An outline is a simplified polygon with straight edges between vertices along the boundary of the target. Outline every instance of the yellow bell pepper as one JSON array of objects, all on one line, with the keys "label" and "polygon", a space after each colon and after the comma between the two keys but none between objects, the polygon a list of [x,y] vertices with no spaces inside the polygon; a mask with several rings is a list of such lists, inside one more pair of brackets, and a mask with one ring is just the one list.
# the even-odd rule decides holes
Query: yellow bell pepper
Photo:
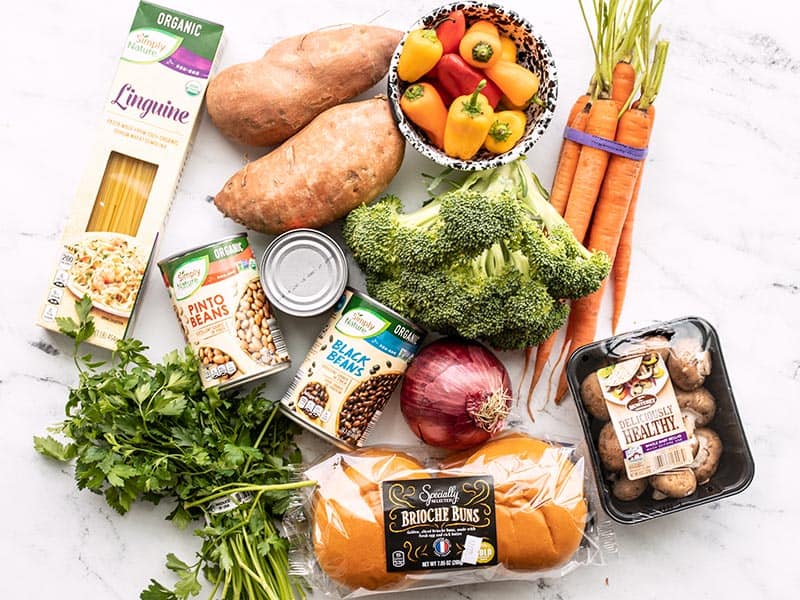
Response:
[{"label": "yellow bell pepper", "polygon": [[500,36],[501,50],[501,60],[511,61],[515,63],[517,60],[517,47],[513,40],[506,36]]},{"label": "yellow bell pepper", "polygon": [[524,134],[526,123],[526,115],[522,111],[514,110],[495,112],[492,124],[484,142],[484,147],[491,152],[499,154],[504,153],[514,147]]},{"label": "yellow bell pepper", "polygon": [[443,47],[434,30],[430,29],[418,29],[410,32],[406,39],[398,61],[398,78],[408,82],[413,82],[419,79],[434,67],[443,54]]},{"label": "yellow bell pepper", "polygon": [[480,92],[487,83],[482,79],[472,94],[457,97],[452,103],[449,110],[444,133],[444,151],[449,156],[467,160],[473,157],[480,149],[490,129],[494,112],[488,100]]},{"label": "yellow bell pepper", "polygon": [[528,69],[516,63],[502,60],[497,62],[492,66],[486,68],[485,73],[501,90],[514,106],[525,106],[538,91],[540,82],[538,76]]},{"label": "yellow bell pepper", "polygon": [[488,21],[478,21],[467,30],[459,45],[459,53],[464,60],[473,67],[483,69],[495,64],[501,59],[502,50],[499,33],[495,25]]}]

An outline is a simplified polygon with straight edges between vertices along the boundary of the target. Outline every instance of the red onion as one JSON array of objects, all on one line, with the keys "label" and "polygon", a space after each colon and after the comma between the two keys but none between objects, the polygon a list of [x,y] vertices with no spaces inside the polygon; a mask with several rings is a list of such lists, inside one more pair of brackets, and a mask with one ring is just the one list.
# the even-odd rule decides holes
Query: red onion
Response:
[{"label": "red onion", "polygon": [[511,406],[511,381],[503,364],[488,350],[478,343],[453,339],[441,339],[425,347],[417,356],[406,372],[401,391],[401,409],[405,419],[414,433],[425,442],[431,445],[455,450],[468,448],[483,443],[503,428]]}]

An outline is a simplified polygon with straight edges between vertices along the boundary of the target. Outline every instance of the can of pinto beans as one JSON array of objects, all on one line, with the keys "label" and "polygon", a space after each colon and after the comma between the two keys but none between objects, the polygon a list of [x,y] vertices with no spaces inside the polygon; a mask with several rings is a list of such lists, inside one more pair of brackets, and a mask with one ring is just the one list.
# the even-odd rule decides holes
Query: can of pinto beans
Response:
[{"label": "can of pinto beans", "polygon": [[377,421],[410,362],[417,353],[426,332],[397,313],[366,295],[348,287],[338,301],[328,322],[315,341],[281,401],[281,409],[289,417],[330,442],[346,450],[361,447]]},{"label": "can of pinto beans", "polygon": [[199,357],[202,386],[206,388],[218,386],[223,389],[253,381],[290,367],[290,359],[283,336],[278,326],[260,282],[258,266],[245,232],[202,246],[196,247],[161,260],[158,264],[187,342]]}]

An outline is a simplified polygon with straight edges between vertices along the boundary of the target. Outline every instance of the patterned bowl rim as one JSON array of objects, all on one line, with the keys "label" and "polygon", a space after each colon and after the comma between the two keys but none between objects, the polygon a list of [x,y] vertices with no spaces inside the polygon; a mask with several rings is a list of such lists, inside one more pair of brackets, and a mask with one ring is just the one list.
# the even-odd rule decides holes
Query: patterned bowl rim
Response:
[{"label": "patterned bowl rim", "polygon": [[[558,84],[557,69],[549,46],[543,38],[536,33],[531,23],[515,11],[491,2],[485,2],[464,0],[448,3],[431,10],[418,19],[404,34],[393,54],[391,59],[387,84],[387,93],[392,112],[398,127],[405,138],[420,154],[442,166],[467,171],[485,170],[509,163],[526,154],[542,136],[553,118],[558,94]],[[424,26],[424,21],[437,13],[449,12],[457,8],[480,8],[494,11],[505,16],[531,36],[539,50],[540,56],[537,63],[546,75],[549,86],[544,102],[544,109],[537,117],[530,131],[510,151],[488,158],[473,160],[463,160],[446,155],[422,137],[404,115],[399,105],[399,93],[400,85],[397,76],[397,67],[401,51],[410,32]]]}]

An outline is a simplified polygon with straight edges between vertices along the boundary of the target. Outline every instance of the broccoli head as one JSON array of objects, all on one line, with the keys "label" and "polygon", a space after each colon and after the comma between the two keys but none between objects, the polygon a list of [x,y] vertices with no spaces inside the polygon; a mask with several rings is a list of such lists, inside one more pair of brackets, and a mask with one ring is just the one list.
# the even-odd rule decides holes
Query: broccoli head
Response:
[{"label": "broccoli head", "polygon": [[500,349],[517,349],[539,344],[564,324],[569,310],[567,300],[582,297],[597,290],[611,268],[608,256],[601,252],[589,252],[573,235],[568,225],[548,201],[545,192],[522,159],[492,170],[473,173],[453,189],[438,196],[415,212],[403,213],[400,201],[391,195],[370,206],[357,207],[348,217],[344,229],[344,238],[367,277],[368,293],[428,329],[472,339],[482,339]]}]

